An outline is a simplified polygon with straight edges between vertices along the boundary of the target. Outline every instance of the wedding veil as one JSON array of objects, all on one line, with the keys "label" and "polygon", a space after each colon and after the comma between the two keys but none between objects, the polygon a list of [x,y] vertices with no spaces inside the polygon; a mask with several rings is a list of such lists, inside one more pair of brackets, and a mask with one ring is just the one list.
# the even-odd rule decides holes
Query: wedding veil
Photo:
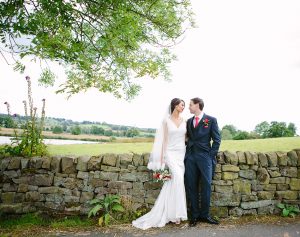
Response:
[{"label": "wedding veil", "polygon": [[170,105],[169,105],[164,115],[160,125],[156,132],[153,145],[152,150],[150,154],[149,161],[147,167],[148,169],[153,170],[157,170],[164,169],[165,167],[164,155],[165,151],[164,146],[166,145],[167,139],[166,119],[170,117],[171,113],[171,109]]}]

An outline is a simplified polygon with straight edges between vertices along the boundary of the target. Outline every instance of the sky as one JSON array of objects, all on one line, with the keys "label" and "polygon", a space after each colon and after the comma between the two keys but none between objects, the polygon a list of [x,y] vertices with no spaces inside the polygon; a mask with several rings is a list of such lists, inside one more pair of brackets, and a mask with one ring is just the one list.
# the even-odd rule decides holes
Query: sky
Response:
[{"label": "sky", "polygon": [[300,111],[299,107],[300,79],[300,0],[294,0],[246,0],[192,0],[192,5],[195,16],[197,27],[187,31],[182,42],[172,49],[178,58],[170,66],[173,81],[167,82],[161,79],[153,80],[149,79],[141,80],[142,89],[139,96],[130,102],[114,98],[112,95],[100,93],[94,89],[74,95],[69,100],[65,94],[54,94],[58,87],[66,78],[61,67],[51,63],[51,67],[58,76],[58,81],[53,88],[39,87],[37,82],[40,71],[39,64],[27,63],[27,69],[24,75],[13,71],[12,66],[7,65],[0,55],[0,113],[6,113],[5,100],[10,103],[12,113],[24,114],[22,101],[27,98],[25,75],[31,76],[33,86],[33,95],[34,103],[40,112],[43,98],[46,98],[46,116],[70,119],[77,121],[85,120],[140,127],[156,128],[160,122],[164,113],[172,98],[177,97],[181,98],[185,101],[187,106],[182,115],[186,119],[192,116],[187,108],[191,97],[201,97],[205,102],[204,112],[217,118],[220,129],[226,124],[233,124],[238,130],[252,131],[259,122],[267,121],[292,122],[298,129],[296,133],[300,134]]}]

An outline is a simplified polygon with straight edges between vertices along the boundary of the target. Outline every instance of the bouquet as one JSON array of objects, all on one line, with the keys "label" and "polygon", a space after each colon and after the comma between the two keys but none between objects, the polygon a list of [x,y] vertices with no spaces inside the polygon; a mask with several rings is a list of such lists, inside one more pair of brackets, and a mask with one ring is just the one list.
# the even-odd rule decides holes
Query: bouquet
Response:
[{"label": "bouquet", "polygon": [[153,176],[154,182],[161,182],[165,183],[163,182],[167,181],[171,179],[171,174],[169,170],[167,169],[160,169],[162,170],[157,170],[153,172]]}]

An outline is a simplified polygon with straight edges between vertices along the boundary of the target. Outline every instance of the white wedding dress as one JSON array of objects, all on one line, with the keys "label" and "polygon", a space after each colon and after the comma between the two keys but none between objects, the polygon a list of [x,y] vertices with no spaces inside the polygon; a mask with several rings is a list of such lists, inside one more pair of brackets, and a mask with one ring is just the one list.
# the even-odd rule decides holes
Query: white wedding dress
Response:
[{"label": "white wedding dress", "polygon": [[168,166],[171,173],[171,180],[165,182],[155,203],[150,212],[132,222],[133,226],[144,230],[153,227],[163,227],[169,222],[177,222],[181,220],[187,220],[186,196],[184,182],[184,169],[185,143],[186,125],[186,121],[183,120],[178,128],[175,124],[169,117],[166,120],[168,139],[166,148],[165,161],[166,165]]}]

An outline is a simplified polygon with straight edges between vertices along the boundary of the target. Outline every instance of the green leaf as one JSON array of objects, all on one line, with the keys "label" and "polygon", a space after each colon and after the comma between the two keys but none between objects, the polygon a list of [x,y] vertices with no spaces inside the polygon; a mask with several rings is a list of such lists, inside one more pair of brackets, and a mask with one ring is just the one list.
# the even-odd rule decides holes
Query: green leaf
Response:
[{"label": "green leaf", "polygon": [[288,214],[290,215],[290,216],[294,218],[295,218],[296,214],[292,212]]},{"label": "green leaf", "polygon": [[99,199],[94,199],[90,201],[89,200],[89,204],[93,205],[94,204],[101,203],[101,200]]},{"label": "green leaf", "polygon": [[287,217],[289,214],[290,213],[289,210],[285,209],[283,209],[282,214],[284,217]]},{"label": "green leaf", "polygon": [[115,204],[112,208],[113,211],[122,212],[124,212],[124,210],[123,206],[119,205],[120,204]]},{"label": "green leaf", "polygon": [[99,226],[102,226],[103,224],[104,217],[103,216],[99,218],[98,221]]},{"label": "green leaf", "polygon": [[[54,1],[37,0],[35,1],[26,1],[26,8],[31,9],[28,13],[25,13],[24,4],[15,4],[10,1],[1,1],[0,14],[5,21],[1,21],[0,38],[3,44],[5,50],[12,54],[19,54],[22,61],[27,57],[35,57],[44,61],[56,61],[61,65],[65,66],[68,77],[60,91],[66,93],[70,96],[93,87],[104,93],[112,93],[115,97],[130,100],[140,92],[140,85],[134,84],[135,78],[162,78],[166,80],[170,78],[169,64],[176,58],[170,51],[169,47],[177,43],[187,28],[194,27],[194,23],[190,0],[176,1],[178,0],[140,1],[123,0],[109,1],[93,1]],[[42,81],[53,84],[52,78],[50,71],[41,75]],[[25,71],[21,65],[17,65],[16,70]]]},{"label": "green leaf", "polygon": [[104,224],[107,225],[109,224],[110,220],[110,213],[109,215],[108,213],[104,215]]},{"label": "green leaf", "polygon": [[88,217],[90,217],[92,215],[96,216],[97,212],[102,209],[102,205],[96,205],[96,206],[92,208],[89,212]]},{"label": "green leaf", "polygon": [[281,203],[280,203],[276,205],[278,206],[276,207],[283,209],[285,208],[285,205]]}]

